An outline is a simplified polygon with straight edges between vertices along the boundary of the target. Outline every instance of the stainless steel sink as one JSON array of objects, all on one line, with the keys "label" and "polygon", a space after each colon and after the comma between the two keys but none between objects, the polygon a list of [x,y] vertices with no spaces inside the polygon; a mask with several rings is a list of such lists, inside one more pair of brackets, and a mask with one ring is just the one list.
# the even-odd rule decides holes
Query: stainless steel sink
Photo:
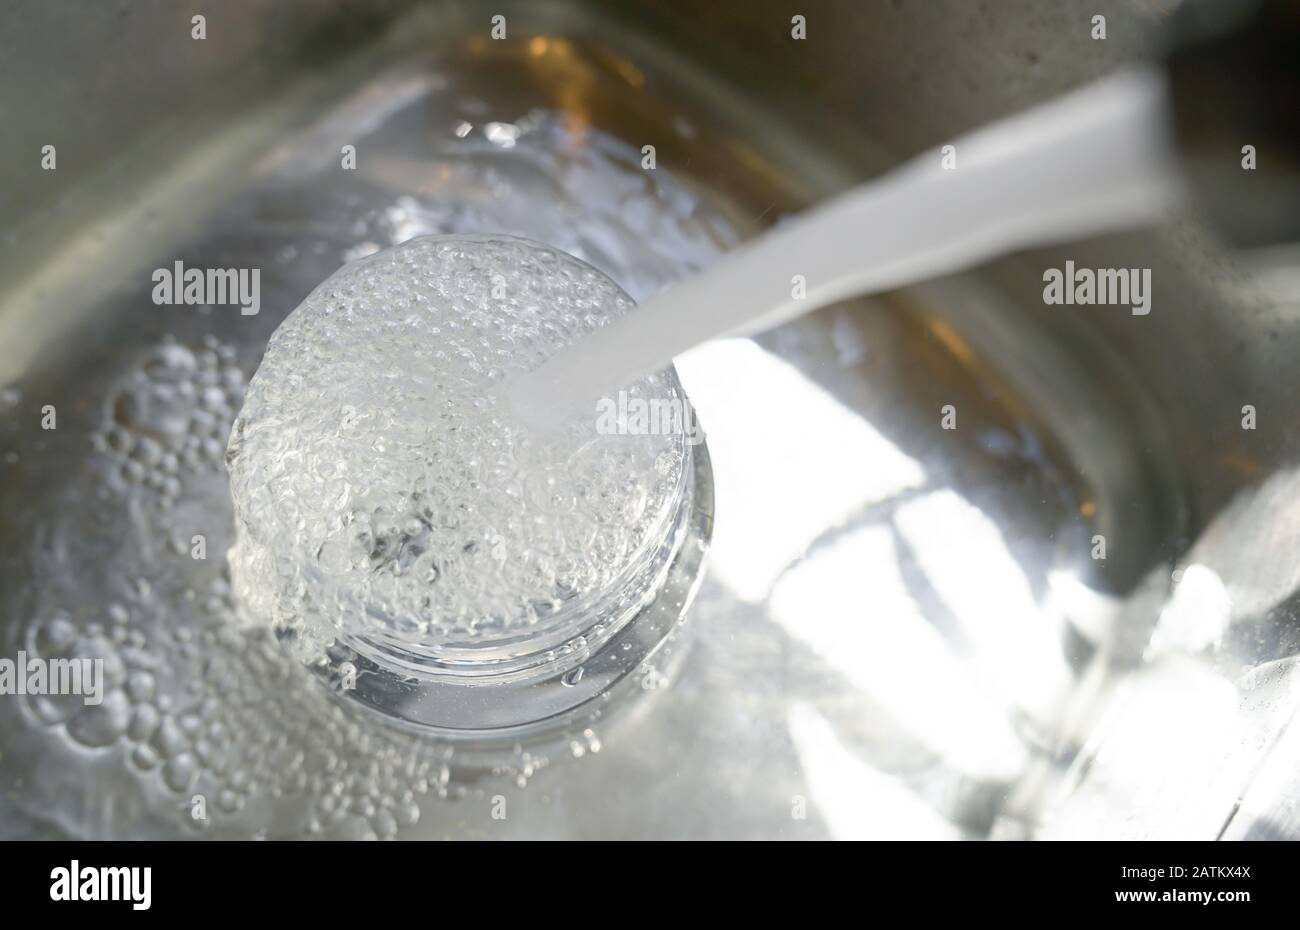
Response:
[{"label": "stainless steel sink", "polygon": [[[5,225],[0,262],[0,651],[105,657],[112,693],[102,706],[0,696],[0,835],[11,837],[1106,837],[1294,836],[1294,588],[1297,423],[1292,420],[1296,255],[1230,255],[1189,210],[1154,229],[1011,256],[961,276],[828,309],[756,338],[700,346],[678,365],[709,433],[718,502],[711,565],[674,662],[652,670],[643,696],[605,725],[481,758],[356,717],[281,653],[267,634],[234,624],[224,557],[233,529],[220,452],[242,389],[276,323],[341,263],[423,232],[506,232],[548,242],[600,266],[638,299],[710,262],[734,243],[920,150],[1152,52],[1172,3],[804,3],[809,38],[795,41],[783,4],[231,2],[207,16],[207,39],[192,40],[189,14],[169,4],[16,3],[6,13],[0,115],[14,140],[0,156]],[[1153,312],[1043,305],[1042,271],[1064,264],[1152,268]],[[180,259],[188,266],[261,268],[261,312],[154,305],[150,272]],[[1090,16],[1108,16],[1107,41],[1089,39]],[[44,144],[57,146],[57,170],[41,170]],[[1244,405],[1257,411],[1258,429],[1242,429]]]}]

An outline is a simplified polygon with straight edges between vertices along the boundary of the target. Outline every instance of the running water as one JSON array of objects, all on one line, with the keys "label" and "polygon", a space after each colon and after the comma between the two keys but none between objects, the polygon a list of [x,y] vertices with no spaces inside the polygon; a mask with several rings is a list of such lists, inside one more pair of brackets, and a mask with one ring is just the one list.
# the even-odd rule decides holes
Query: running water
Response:
[{"label": "running water", "polygon": [[674,355],[716,336],[758,331],[833,302],[951,273],[1016,249],[1136,226],[1155,221],[1181,198],[1181,185],[1169,136],[1164,77],[1154,70],[1136,70],[1109,77],[1056,100],[994,124],[919,157],[882,178],[854,190],[734,252],[715,267],[648,300],[637,309],[557,353],[537,369],[511,380],[503,390],[521,421],[547,426],[581,410],[593,411],[596,397],[668,364]]}]

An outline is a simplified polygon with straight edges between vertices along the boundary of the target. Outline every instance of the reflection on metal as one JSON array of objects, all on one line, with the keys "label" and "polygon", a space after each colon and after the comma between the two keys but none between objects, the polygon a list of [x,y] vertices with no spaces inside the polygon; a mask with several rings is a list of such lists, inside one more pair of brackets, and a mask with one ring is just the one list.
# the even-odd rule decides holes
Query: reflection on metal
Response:
[{"label": "reflection on metal", "polygon": [[785,361],[747,340],[722,340],[704,345],[680,357],[678,370],[712,442],[727,450],[723,458],[715,458],[720,544],[715,547],[712,569],[738,596],[758,602],[766,597],[775,578],[825,532],[861,509],[921,485],[925,471],[865,421]]},{"label": "reflection on metal", "polygon": [[848,840],[949,840],[962,838],[962,833],[953,823],[941,816],[901,779],[882,772],[860,759],[840,741],[829,722],[808,705],[798,702],[791,706],[788,715],[790,732],[808,781],[811,800],[833,839]]}]

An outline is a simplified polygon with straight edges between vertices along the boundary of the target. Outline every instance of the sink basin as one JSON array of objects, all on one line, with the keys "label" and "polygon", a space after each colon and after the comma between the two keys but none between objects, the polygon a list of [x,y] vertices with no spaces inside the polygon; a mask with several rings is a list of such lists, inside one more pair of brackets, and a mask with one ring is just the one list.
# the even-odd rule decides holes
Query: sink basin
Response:
[{"label": "sink basin", "polygon": [[[7,13],[15,80],[0,72],[0,112],[13,132],[0,191],[9,220],[0,277],[0,653],[104,659],[103,703],[10,695],[0,705],[0,837],[1131,838],[1292,837],[1295,737],[1293,507],[1300,428],[1284,406],[1294,393],[1295,254],[1231,255],[1188,209],[1156,228],[1024,253],[918,287],[836,305],[756,337],[707,343],[681,356],[677,367],[708,434],[717,506],[708,569],[675,648],[645,662],[640,694],[596,723],[543,742],[478,753],[361,717],[284,654],[266,630],[237,623],[225,557],[234,534],[223,456],[231,422],[272,330],[316,285],[343,264],[423,233],[511,234],[545,242],[603,269],[637,300],[709,264],[738,242],[910,155],[1147,54],[1163,26],[1159,5],[1102,4],[1111,38],[1093,43],[1086,23],[1054,2],[811,5],[806,40],[794,40],[782,5],[501,3],[506,37],[474,3],[271,3],[232,0],[192,39],[189,17],[160,3],[97,8],[74,37],[63,34],[58,3],[17,3]],[[1043,273],[1070,260],[1082,267],[1150,268],[1153,312],[1043,304]],[[192,268],[260,268],[260,307],[156,305],[150,273],[179,261]],[[59,45],[86,43],[67,74],[50,71]],[[54,172],[32,156],[48,141],[58,153]]]}]

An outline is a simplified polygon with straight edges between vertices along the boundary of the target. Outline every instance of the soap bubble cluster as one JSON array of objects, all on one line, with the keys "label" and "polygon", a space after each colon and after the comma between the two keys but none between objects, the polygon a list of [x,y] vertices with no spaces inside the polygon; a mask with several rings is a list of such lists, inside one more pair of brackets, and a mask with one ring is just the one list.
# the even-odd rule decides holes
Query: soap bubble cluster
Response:
[{"label": "soap bubble cluster", "polygon": [[[500,237],[425,237],[350,263],[317,288],[274,333],[232,431],[227,457],[239,536],[230,556],[235,592],[248,619],[271,624],[311,658],[341,634],[382,639],[417,651],[519,640],[559,630],[628,581],[662,542],[685,479],[690,452],[682,435],[599,435],[593,413],[546,432],[513,421],[493,390],[512,372],[533,368],[552,353],[631,308],[632,302],[608,276],[561,252],[523,240]],[[629,385],[629,397],[679,399],[676,377],[667,371]]]}]

